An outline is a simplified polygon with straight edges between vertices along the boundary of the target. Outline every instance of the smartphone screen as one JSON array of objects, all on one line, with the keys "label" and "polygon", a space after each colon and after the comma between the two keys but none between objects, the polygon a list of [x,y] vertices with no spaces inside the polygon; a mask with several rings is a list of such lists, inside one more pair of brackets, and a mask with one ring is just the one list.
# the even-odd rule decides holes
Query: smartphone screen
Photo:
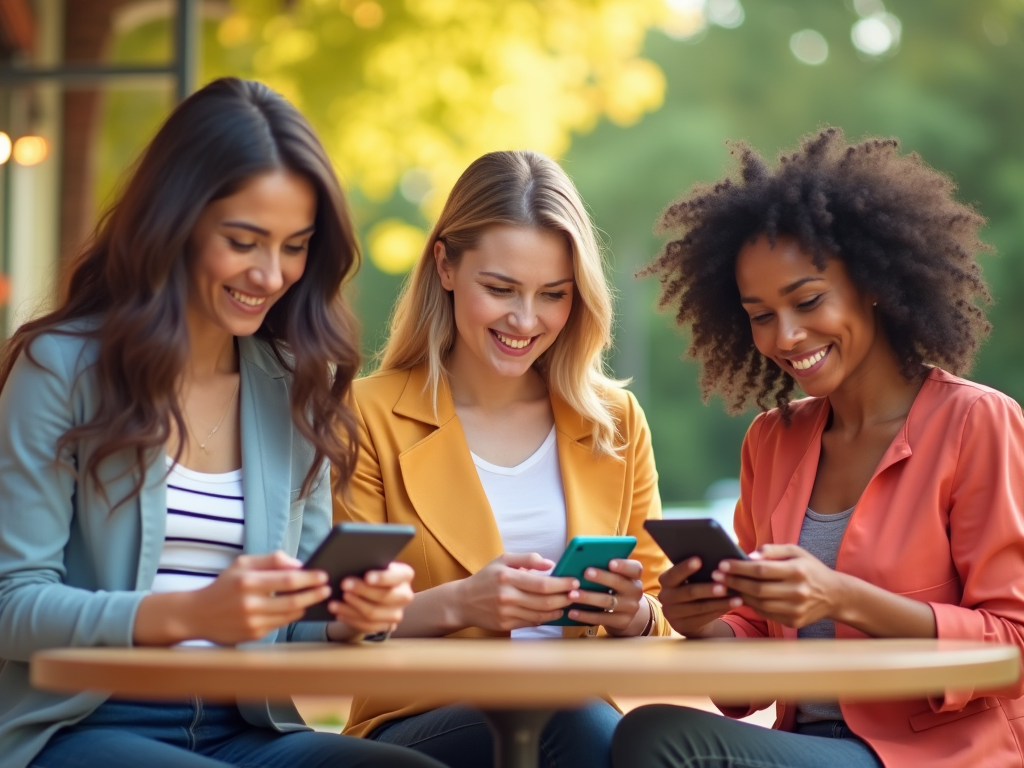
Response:
[{"label": "smartphone screen", "polygon": [[[569,541],[564,552],[552,572],[552,576],[577,578],[580,582],[581,588],[585,590],[611,592],[605,586],[586,580],[583,575],[587,568],[592,567],[607,570],[611,559],[628,558],[637,543],[634,536],[578,536]],[[544,624],[556,626],[579,626],[583,623],[568,618],[568,610],[573,609],[593,611],[597,609],[592,606],[580,604],[574,604],[565,609],[562,617]]]},{"label": "smartphone screen", "polygon": [[690,582],[704,583],[712,581],[711,575],[722,560],[732,559],[749,560],[747,556],[715,520],[708,518],[684,519],[649,520],[644,523],[645,528],[673,563],[677,564],[695,556],[700,558],[702,564],[700,570],[689,578]]}]

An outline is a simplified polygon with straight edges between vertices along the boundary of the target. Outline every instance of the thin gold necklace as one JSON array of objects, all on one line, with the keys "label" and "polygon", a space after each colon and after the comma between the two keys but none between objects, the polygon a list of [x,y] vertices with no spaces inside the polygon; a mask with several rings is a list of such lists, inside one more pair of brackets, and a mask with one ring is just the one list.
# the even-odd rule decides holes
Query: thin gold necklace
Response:
[{"label": "thin gold necklace", "polygon": [[234,401],[239,388],[240,380],[240,375],[235,387],[224,411],[224,412],[214,427],[206,437],[204,441],[200,442],[196,436],[194,429],[191,425],[186,408],[184,414],[189,431],[200,447],[209,456],[210,452],[206,447],[209,441],[217,431],[226,417]]}]

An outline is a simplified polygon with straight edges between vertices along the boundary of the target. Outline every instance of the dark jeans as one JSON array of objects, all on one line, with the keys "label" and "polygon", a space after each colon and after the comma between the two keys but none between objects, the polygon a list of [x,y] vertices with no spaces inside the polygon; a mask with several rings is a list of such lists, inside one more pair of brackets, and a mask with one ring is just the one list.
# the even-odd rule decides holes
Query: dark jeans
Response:
[{"label": "dark jeans", "polygon": [[[448,706],[384,724],[373,731],[368,737],[376,741],[408,747],[438,760],[450,768],[491,768],[493,764],[493,745],[491,733],[482,715],[477,710],[462,706]],[[580,709],[559,711],[551,719],[542,732],[540,742],[540,768],[610,768],[611,739],[621,714],[605,701],[596,701]]]},{"label": "dark jeans", "polygon": [[197,698],[188,703],[175,704],[151,702],[108,701],[79,723],[58,731],[32,763],[32,768],[133,768],[273,768],[318,768],[443,768],[440,764],[413,751],[330,733],[307,731],[282,733],[248,724],[234,705],[207,705]]},{"label": "dark jeans", "polygon": [[851,732],[843,721],[825,721],[797,725],[797,732],[784,732],[737,721],[709,712],[667,705],[651,705],[627,713],[615,733],[612,753],[614,768],[882,768],[882,763],[868,745]]}]

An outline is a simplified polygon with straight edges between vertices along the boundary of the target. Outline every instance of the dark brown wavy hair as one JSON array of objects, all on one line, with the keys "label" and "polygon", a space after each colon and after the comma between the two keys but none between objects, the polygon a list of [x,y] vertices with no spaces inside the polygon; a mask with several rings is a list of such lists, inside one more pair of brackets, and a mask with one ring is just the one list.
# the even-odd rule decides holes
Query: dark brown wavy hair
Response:
[{"label": "dark brown wavy hair", "polygon": [[664,211],[657,228],[670,237],[661,254],[640,274],[660,276],[662,287],[659,307],[675,309],[678,324],[692,329],[692,340],[687,354],[701,363],[700,385],[705,400],[717,390],[731,412],[741,411],[751,400],[763,409],[779,406],[785,418],[795,379],[755,348],[748,315],[741,306],[734,265],[740,248],[764,234],[773,243],[780,234],[795,237],[821,270],[832,256],[841,260],[860,291],[876,296],[882,324],[905,378],[918,376],[930,362],[960,374],[969,370],[978,347],[990,328],[981,306],[992,302],[975,257],[991,248],[978,237],[985,220],[971,207],[955,200],[953,181],[924,163],[916,153],[900,156],[896,139],[871,139],[848,145],[841,130],[828,128],[805,138],[796,150],[783,153],[774,169],[748,145],[738,142],[731,152],[738,160],[738,173],[712,184],[698,184]]},{"label": "dark brown wavy hair", "polygon": [[[360,365],[356,322],[341,293],[344,284],[358,266],[359,252],[343,193],[326,153],[305,118],[284,98],[258,82],[227,78],[214,81],[182,102],[171,114],[137,162],[116,202],[102,218],[90,243],[68,267],[57,310],[20,327],[6,345],[0,371],[1,390],[16,360],[41,334],[58,333],[96,338],[98,353],[94,368],[100,403],[90,419],[65,433],[58,448],[83,439],[98,443],[87,466],[77,468],[100,484],[99,465],[121,451],[134,451],[139,471],[138,493],[147,454],[168,442],[172,420],[180,435],[187,432],[176,390],[190,351],[185,315],[191,268],[189,241],[200,214],[211,202],[232,195],[256,176],[283,168],[308,180],[317,193],[317,211],[304,274],[271,308],[256,335],[267,342],[284,368],[291,373],[291,415],[297,429],[314,446],[314,459],[303,482],[302,495],[308,494],[325,457],[335,465],[337,486],[344,486],[355,467],[356,421],[347,403],[351,382]],[[85,319],[96,321],[68,328],[70,322]]]}]

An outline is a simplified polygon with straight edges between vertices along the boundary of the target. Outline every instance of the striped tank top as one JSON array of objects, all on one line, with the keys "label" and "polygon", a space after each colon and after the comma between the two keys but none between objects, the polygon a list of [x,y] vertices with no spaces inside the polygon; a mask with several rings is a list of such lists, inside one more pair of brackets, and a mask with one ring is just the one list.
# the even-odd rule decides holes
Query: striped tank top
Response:
[{"label": "striped tank top", "polygon": [[165,537],[152,590],[156,593],[196,590],[208,585],[243,552],[244,534],[244,505],[241,469],[221,474],[199,473],[176,464],[168,457],[169,475],[167,479],[167,513]]}]

